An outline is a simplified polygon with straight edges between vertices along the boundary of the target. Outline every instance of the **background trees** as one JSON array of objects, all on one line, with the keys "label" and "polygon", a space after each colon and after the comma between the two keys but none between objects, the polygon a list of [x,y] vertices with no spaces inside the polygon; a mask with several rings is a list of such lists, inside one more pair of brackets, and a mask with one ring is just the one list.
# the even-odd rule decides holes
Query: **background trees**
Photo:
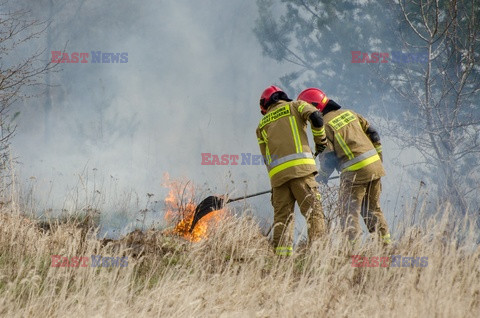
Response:
[{"label": "background trees", "polygon": [[480,9],[478,1],[470,0],[438,1],[413,1],[400,1],[398,7],[401,12],[400,22],[407,27],[399,31],[404,48],[420,48],[428,52],[426,63],[416,67],[411,65],[401,68],[397,67],[387,79],[405,102],[404,122],[411,127],[411,135],[409,139],[396,138],[405,147],[413,147],[419,151],[426,163],[427,171],[438,186],[438,196],[441,201],[449,202],[459,213],[466,213],[469,207],[478,208],[480,154],[480,113],[479,109],[480,95]]},{"label": "background trees", "polygon": [[[415,149],[423,157],[416,161],[422,174],[415,176],[428,179],[435,185],[438,201],[450,203],[461,215],[469,209],[477,210],[480,202],[478,198],[480,157],[479,153],[480,109],[479,46],[480,6],[478,0],[458,0],[446,1],[434,0],[378,1],[330,1],[284,0],[279,3],[267,0],[258,0],[259,18],[255,27],[255,32],[265,54],[274,59],[296,65],[295,69],[281,78],[282,86],[297,92],[308,86],[322,87],[330,95],[339,97],[357,109],[370,111],[381,116],[388,113],[388,133],[402,149]],[[403,61],[406,63],[364,64],[351,64],[351,51],[425,53],[426,59],[422,61]]]},{"label": "background trees", "polygon": [[263,49],[263,53],[280,62],[290,63],[297,66],[294,71],[284,75],[280,80],[283,86],[290,91],[300,92],[306,86],[319,86],[332,95],[339,96],[364,109],[377,102],[377,92],[388,91],[388,85],[380,80],[373,69],[364,64],[352,64],[352,51],[374,52],[391,50],[398,47],[396,40],[392,37],[390,29],[383,24],[384,21],[393,20],[393,13],[386,1],[369,1],[364,4],[352,0],[345,1],[285,0],[280,2],[268,0],[258,0],[259,17],[254,31]]}]

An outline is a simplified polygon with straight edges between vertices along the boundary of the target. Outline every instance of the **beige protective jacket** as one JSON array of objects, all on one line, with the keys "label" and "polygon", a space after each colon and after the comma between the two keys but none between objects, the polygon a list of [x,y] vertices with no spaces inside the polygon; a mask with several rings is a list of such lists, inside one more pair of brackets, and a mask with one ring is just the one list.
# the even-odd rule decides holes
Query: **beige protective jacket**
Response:
[{"label": "beige protective jacket", "polygon": [[368,121],[360,115],[351,110],[345,109],[338,109],[340,110],[331,111],[324,115],[325,130],[328,141],[329,148],[333,149],[339,161],[339,168],[343,180],[358,183],[368,182],[379,178],[386,175],[381,159],[381,155],[382,147],[380,142],[373,144],[366,132],[369,127]]},{"label": "beige protective jacket", "polygon": [[[317,167],[308,143],[307,132],[307,122],[311,114],[317,110],[313,105],[300,101],[279,101],[268,108],[267,112],[261,120],[257,128],[256,133],[261,152],[264,157],[271,182],[272,187],[277,187],[292,179],[317,173]],[[312,127],[312,131],[315,143],[318,144],[326,145],[326,137],[324,127]]]}]

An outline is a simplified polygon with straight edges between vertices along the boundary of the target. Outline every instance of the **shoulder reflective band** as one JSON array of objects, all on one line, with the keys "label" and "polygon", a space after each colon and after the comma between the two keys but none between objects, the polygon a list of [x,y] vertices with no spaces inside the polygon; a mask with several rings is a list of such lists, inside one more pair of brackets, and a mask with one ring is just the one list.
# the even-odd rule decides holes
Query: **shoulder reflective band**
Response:
[{"label": "shoulder reflective band", "polygon": [[294,116],[290,116],[289,118],[295,145],[296,151],[296,153],[301,153],[303,150],[303,148],[300,137],[296,120]]},{"label": "shoulder reflective band", "polygon": [[366,152],[353,159],[348,161],[341,165],[340,169],[343,171],[345,170],[350,171],[355,171],[360,169],[378,160],[380,160],[380,158],[375,149]]},{"label": "shoulder reflective band", "polygon": [[345,111],[328,122],[329,125],[336,130],[338,130],[353,121],[357,119],[356,118],[350,111]]},{"label": "shoulder reflective band", "polygon": [[266,125],[278,119],[283,117],[288,116],[291,114],[290,109],[290,105],[288,104],[279,108],[274,111],[270,112],[263,117],[260,122],[259,127],[260,129],[264,127]]},{"label": "shoulder reflective band", "polygon": [[314,159],[312,158],[306,158],[302,159],[296,159],[288,161],[277,166],[273,168],[269,171],[269,177],[271,178],[276,174],[291,167],[301,165],[313,165],[316,169],[316,164]]},{"label": "shoulder reflective band", "polygon": [[350,160],[354,159],[354,155],[353,154],[343,138],[340,134],[336,133],[335,136],[337,140],[338,143],[348,158]]},{"label": "shoulder reflective band", "polygon": [[302,113],[304,108],[307,104],[306,103],[302,103],[298,108],[299,113]]},{"label": "shoulder reflective band", "polygon": [[378,153],[381,153],[382,151],[382,145],[378,145],[380,146],[376,146],[375,148]]},{"label": "shoulder reflective band", "polygon": [[269,169],[271,169],[279,165],[289,161],[292,160],[297,159],[308,158],[313,159],[313,155],[311,153],[307,153],[303,152],[305,153],[297,153],[289,155],[283,157],[273,161],[269,166]]}]

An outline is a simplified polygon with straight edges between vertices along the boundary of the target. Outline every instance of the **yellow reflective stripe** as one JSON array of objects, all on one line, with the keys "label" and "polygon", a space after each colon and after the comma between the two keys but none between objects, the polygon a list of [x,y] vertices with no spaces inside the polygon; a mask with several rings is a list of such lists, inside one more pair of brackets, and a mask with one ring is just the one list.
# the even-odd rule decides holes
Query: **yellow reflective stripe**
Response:
[{"label": "yellow reflective stripe", "polygon": [[311,129],[314,136],[321,136],[325,134],[325,129],[323,126],[322,128],[317,130],[318,129],[314,129],[312,126],[312,129]]},{"label": "yellow reflective stripe", "polygon": [[306,164],[307,165],[314,165],[316,168],[316,163],[314,159],[307,158],[309,159],[297,159],[286,162],[275,167],[269,171],[269,177],[271,178],[277,173],[294,166],[302,165]]},{"label": "yellow reflective stripe", "polygon": [[266,144],[268,141],[268,139],[267,134],[265,130],[262,130],[261,132],[263,139],[263,140]]},{"label": "yellow reflective stripe", "polygon": [[258,143],[260,144],[265,143],[265,141],[259,138],[257,138]]},{"label": "yellow reflective stripe", "polygon": [[271,163],[271,158],[268,145],[268,139],[267,134],[265,130],[261,130],[261,133],[263,137],[263,140],[265,144],[265,155],[266,163],[269,164]]},{"label": "yellow reflective stripe", "polygon": [[343,163],[340,168],[342,170],[351,166],[366,159],[371,157],[375,155],[377,155],[377,151],[375,149],[371,149],[371,150],[359,155],[356,157]]},{"label": "yellow reflective stripe", "polygon": [[289,246],[279,246],[275,248],[277,249],[275,250],[286,250],[293,251],[293,247]]},{"label": "yellow reflective stripe", "polygon": [[360,169],[378,160],[380,160],[380,158],[378,154],[375,155],[362,161],[361,161],[351,166],[344,169],[343,171],[355,171]]},{"label": "yellow reflective stripe", "polygon": [[292,132],[293,140],[294,138],[295,149],[296,153],[299,153],[299,150],[296,137],[296,134],[293,121],[293,117],[290,117],[289,119]]},{"label": "yellow reflective stripe", "polygon": [[335,136],[339,144],[343,150],[345,154],[348,158],[350,160],[354,158],[354,156],[350,149],[340,134],[335,134]]},{"label": "yellow reflective stripe", "polygon": [[291,256],[293,253],[290,251],[285,251],[279,252],[281,251],[276,251],[276,255],[281,256]]},{"label": "yellow reflective stripe", "polygon": [[261,120],[259,124],[259,128],[261,129],[262,128],[266,125],[283,117],[288,116],[291,114],[290,109],[290,105],[288,104],[266,114]]},{"label": "yellow reflective stripe", "polygon": [[303,103],[299,106],[298,110],[301,114],[302,113],[304,108],[306,105],[307,104]]},{"label": "yellow reflective stripe", "polygon": [[312,153],[310,152],[306,153],[297,153],[291,154],[275,160],[267,167],[270,169],[272,169],[277,166],[286,162],[296,159],[310,158],[314,159]]},{"label": "yellow reflective stripe", "polygon": [[381,153],[383,149],[382,150],[382,145],[380,145],[376,147],[375,148],[378,153]]},{"label": "yellow reflective stripe", "polygon": [[383,236],[381,236],[381,238],[383,241],[383,242],[387,244],[391,244],[392,242],[390,235],[391,234],[387,234]]},{"label": "yellow reflective stripe", "polygon": [[332,126],[336,131],[353,121],[357,119],[356,118],[350,111],[345,111],[345,112],[337,116],[328,122],[328,124]]},{"label": "yellow reflective stripe", "polygon": [[298,130],[298,128],[295,117],[292,116],[289,118],[295,145],[296,151],[296,153],[301,153],[303,150],[303,148]]},{"label": "yellow reflective stripe", "polygon": [[290,119],[290,128],[292,128],[293,141],[295,144],[295,151],[296,153],[303,152],[300,150],[299,143],[297,137],[298,130],[297,125],[297,120],[296,122],[295,117],[292,116],[288,119]]},{"label": "yellow reflective stripe", "polygon": [[276,255],[287,256],[293,255],[292,254],[293,248],[291,247],[286,247],[280,246],[282,247],[277,247],[275,250]]},{"label": "yellow reflective stripe", "polygon": [[326,96],[323,98],[321,103],[324,104],[325,104],[327,100],[327,96]]}]

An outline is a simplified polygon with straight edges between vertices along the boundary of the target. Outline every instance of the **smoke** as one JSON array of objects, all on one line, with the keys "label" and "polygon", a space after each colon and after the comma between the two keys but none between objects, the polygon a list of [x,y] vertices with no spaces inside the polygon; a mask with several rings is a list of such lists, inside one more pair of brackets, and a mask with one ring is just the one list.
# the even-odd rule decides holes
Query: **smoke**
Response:
[{"label": "smoke", "polygon": [[[160,203],[166,192],[162,185],[163,174],[167,173],[173,178],[186,177],[210,194],[232,192],[235,196],[269,189],[268,176],[264,165],[202,165],[202,153],[237,155],[243,153],[260,154],[254,130],[260,118],[258,99],[263,89],[272,84],[278,84],[281,77],[295,68],[289,64],[280,64],[262,55],[261,47],[252,30],[258,15],[255,1],[233,0],[228,2],[211,0],[199,1],[146,1],[134,5],[125,0],[113,4],[76,0],[60,7],[52,1],[27,2],[23,7],[31,10],[33,16],[52,22],[47,30],[33,45],[46,47],[46,60],[51,58],[50,52],[65,49],[66,53],[100,51],[106,53],[128,53],[128,62],[108,64],[88,63],[61,64],[55,73],[51,74],[51,87],[47,92],[51,98],[51,111],[46,110],[46,97],[27,99],[18,107],[21,112],[12,150],[21,163],[18,169],[20,179],[35,190],[39,208],[67,208],[78,199],[78,188],[83,189],[86,198],[97,190],[102,196],[83,200],[102,204],[126,198],[122,193],[136,193],[131,199],[144,202],[147,193],[154,193]],[[268,218],[273,214],[268,195],[249,200],[255,214]],[[119,215],[118,203],[110,203],[111,223],[122,217],[129,220],[132,216]],[[299,92],[287,92],[292,98]]]},{"label": "smoke", "polygon": [[[109,188],[112,181],[116,189],[134,190],[142,199],[146,193],[154,193],[159,200],[166,191],[162,188],[162,176],[167,171],[171,178],[185,177],[218,193],[233,191],[237,194],[268,189],[269,182],[265,167],[261,165],[247,165],[207,166],[201,165],[201,153],[240,155],[244,153],[260,154],[254,132],[259,119],[258,99],[264,87],[278,82],[285,69],[261,54],[261,49],[252,31],[257,9],[254,1],[200,1],[152,1],[135,6],[124,0],[111,5],[79,1],[64,8],[29,4],[24,7],[39,19],[47,19],[53,11],[50,27],[34,45],[47,44],[47,31],[53,38],[51,47],[46,47],[46,60],[51,58],[50,51],[85,52],[128,53],[128,62],[108,64],[82,63],[61,64],[51,76],[51,113],[45,113],[45,96],[25,100],[19,107],[21,114],[12,148],[21,163],[18,169],[20,178],[29,184],[34,182],[38,200],[45,206],[65,207],[65,194],[88,179],[91,188],[94,178],[98,188]],[[262,198],[263,206],[269,206],[269,199]]]}]

